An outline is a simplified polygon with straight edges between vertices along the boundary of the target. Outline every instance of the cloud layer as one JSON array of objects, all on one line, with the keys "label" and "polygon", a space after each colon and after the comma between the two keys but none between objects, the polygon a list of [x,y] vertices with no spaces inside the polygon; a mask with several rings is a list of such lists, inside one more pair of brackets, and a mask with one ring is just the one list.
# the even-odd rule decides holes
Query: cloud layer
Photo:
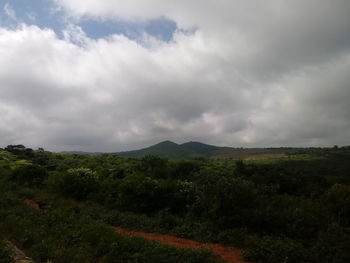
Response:
[{"label": "cloud layer", "polygon": [[214,144],[236,146],[316,146],[349,144],[350,134],[350,103],[350,33],[350,2],[346,0],[289,1],[275,0],[261,1],[177,1],[176,5],[169,1],[159,0],[144,1],[90,0],[55,0],[57,4],[73,22],[82,19],[141,21],[163,17],[175,21],[179,29],[168,43],[143,33],[137,41],[116,34],[107,38],[95,40],[88,38],[80,28],[72,23],[63,31],[64,39],[60,38],[51,30],[23,24],[14,29],[0,28],[0,142],[3,146],[13,143],[22,143],[34,147],[43,146],[52,150],[116,151],[142,147],[166,139],[182,142],[190,140],[197,140]]}]

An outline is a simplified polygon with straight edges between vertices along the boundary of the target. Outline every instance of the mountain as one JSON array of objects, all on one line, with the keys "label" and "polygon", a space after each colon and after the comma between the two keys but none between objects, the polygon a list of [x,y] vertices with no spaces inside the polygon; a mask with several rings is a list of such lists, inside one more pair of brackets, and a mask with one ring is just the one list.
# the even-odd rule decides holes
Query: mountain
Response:
[{"label": "mountain", "polygon": [[221,147],[209,145],[203,143],[197,142],[193,142],[193,141],[182,144],[177,144],[173,142],[169,141],[164,141],[162,142],[143,149],[131,151],[122,152],[114,153],[126,157],[137,158],[142,157],[148,155],[157,155],[161,157],[171,158],[178,159],[190,158],[201,157],[206,157],[204,158],[212,157],[218,151],[222,148],[227,148],[225,147]]},{"label": "mountain", "polygon": [[[180,159],[200,157],[210,157],[214,154],[221,149],[227,147],[221,147],[209,145],[202,143],[193,141],[181,144],[177,144],[171,141],[167,140],[145,148],[137,150],[118,152],[110,153],[115,154],[125,157],[132,158],[139,158],[148,155],[155,155],[168,158],[175,159]],[[60,152],[62,153],[77,154],[99,155],[104,153],[98,152],[93,152],[71,151]]]},{"label": "mountain", "polygon": [[193,153],[194,154],[210,155],[214,153],[216,151],[223,147],[214,146],[198,142],[191,141],[180,145],[183,148]]},{"label": "mountain", "polygon": [[[114,152],[109,154],[114,154],[129,158],[141,158],[147,155],[154,155],[166,158],[173,159],[207,158],[224,159],[241,159],[252,160],[268,158],[278,158],[286,155],[287,152],[295,151],[298,149],[286,148],[243,148],[223,147],[210,145],[199,142],[192,141],[181,144],[178,144],[171,141],[164,141],[148,147],[138,150],[119,152]],[[61,152],[63,153],[80,154],[99,155],[104,153],[96,152],[91,153],[87,152],[71,151],[69,152]]]},{"label": "mountain", "polygon": [[103,154],[103,152],[92,152],[76,151],[62,151],[59,153],[66,154],[85,154],[93,156],[97,156]]},{"label": "mountain", "polygon": [[149,155],[155,155],[166,158],[175,159],[202,158],[232,159],[241,159],[252,160],[268,158],[278,158],[283,156],[292,149],[288,148],[243,148],[223,147],[210,145],[199,142],[192,141],[181,144],[177,144],[170,141],[163,141],[163,142],[138,150],[119,152],[113,153],[124,157],[133,158],[140,158]]},{"label": "mountain", "polygon": [[190,153],[188,150],[173,142],[169,141],[164,141],[159,143],[143,149],[130,151],[121,152],[115,153],[117,154],[126,157],[133,158],[137,158],[142,157],[148,155],[155,155],[163,157],[172,158],[179,158],[188,156]]}]

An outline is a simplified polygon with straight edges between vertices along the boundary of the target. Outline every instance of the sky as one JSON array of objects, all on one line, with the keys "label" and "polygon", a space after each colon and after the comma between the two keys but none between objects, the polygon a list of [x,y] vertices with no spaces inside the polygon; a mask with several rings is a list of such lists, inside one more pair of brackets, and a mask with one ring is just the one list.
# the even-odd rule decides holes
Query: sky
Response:
[{"label": "sky", "polygon": [[164,140],[171,140],[178,143],[197,141],[222,146],[245,147],[270,147],[291,146],[298,147],[350,145],[350,0],[191,0],[83,0],[0,0],[0,148],[12,144],[22,144],[34,148],[42,147],[52,151],[74,150],[114,152],[142,148]]}]

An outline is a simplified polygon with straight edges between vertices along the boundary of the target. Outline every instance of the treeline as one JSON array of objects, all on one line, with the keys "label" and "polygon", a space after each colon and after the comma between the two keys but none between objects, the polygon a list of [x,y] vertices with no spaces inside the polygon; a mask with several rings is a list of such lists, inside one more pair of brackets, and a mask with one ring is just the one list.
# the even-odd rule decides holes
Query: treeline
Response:
[{"label": "treeline", "polygon": [[150,231],[169,233],[182,237],[243,247],[245,259],[257,262],[276,263],[284,262],[291,263],[341,263],[350,262],[350,166],[349,162],[350,152],[346,149],[334,147],[316,158],[307,158],[303,160],[284,159],[272,162],[215,161],[202,159],[194,160],[169,160],[153,156],[147,156],[141,159],[127,159],[113,155],[104,155],[96,156],[52,153],[39,149],[34,151],[23,146],[7,146],[6,151],[26,161],[13,166],[5,160],[13,157],[4,154],[0,159],[0,173],[6,182],[68,198],[91,202],[100,206],[103,212],[89,210],[90,216],[97,217],[110,224]]}]

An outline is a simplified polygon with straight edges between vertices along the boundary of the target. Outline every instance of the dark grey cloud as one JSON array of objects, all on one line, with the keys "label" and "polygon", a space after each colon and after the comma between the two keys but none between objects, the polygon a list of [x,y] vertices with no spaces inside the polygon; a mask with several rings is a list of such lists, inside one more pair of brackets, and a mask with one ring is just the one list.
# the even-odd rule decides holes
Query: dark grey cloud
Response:
[{"label": "dark grey cloud", "polygon": [[[112,0],[94,1],[55,0],[56,4],[64,10],[71,21],[89,17],[120,20],[145,20],[163,17],[174,21],[182,30],[174,34],[173,42],[164,42],[147,35],[140,37],[140,43],[120,35],[98,40],[89,39],[79,27],[73,24],[69,25],[64,32],[65,39],[59,39],[52,30],[23,25],[15,29],[0,28],[0,144],[23,143],[33,147],[43,146],[55,150],[116,151],[142,147],[166,139],[182,142],[190,140],[198,140],[213,144],[237,146],[291,146],[347,144],[350,138],[350,103],[349,75],[350,63],[350,15],[350,2],[346,0],[293,1],[271,0],[261,2],[251,1],[203,1],[199,2],[180,0],[175,7],[171,3],[161,0],[150,0],[147,5],[138,0],[123,2]],[[183,33],[194,28],[193,33]]]}]

